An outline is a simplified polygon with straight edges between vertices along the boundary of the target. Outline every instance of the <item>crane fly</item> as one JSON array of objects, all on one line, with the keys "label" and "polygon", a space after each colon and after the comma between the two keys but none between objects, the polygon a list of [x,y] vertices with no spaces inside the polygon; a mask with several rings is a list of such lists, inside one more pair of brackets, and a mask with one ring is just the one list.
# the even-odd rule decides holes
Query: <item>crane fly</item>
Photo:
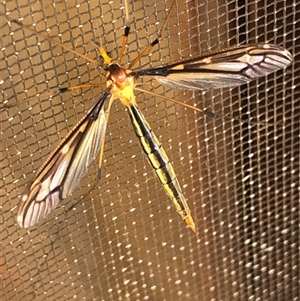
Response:
[{"label": "crane fly", "polygon": [[[253,80],[286,67],[292,62],[292,55],[284,48],[270,44],[259,44],[238,46],[211,53],[196,56],[190,59],[177,62],[154,68],[132,70],[132,68],[139,59],[150,51],[159,41],[170,15],[171,7],[167,17],[157,38],[148,46],[126,67],[122,67],[121,61],[124,54],[130,29],[128,16],[118,62],[114,62],[102,47],[98,48],[104,60],[104,69],[106,73],[106,88],[95,104],[72,129],[45,162],[35,176],[32,183],[22,197],[17,216],[17,221],[20,227],[27,228],[37,223],[55,209],[61,201],[70,195],[79,184],[86,173],[90,163],[99,155],[99,171],[101,167],[106,129],[111,105],[115,99],[119,99],[126,108],[136,134],[139,139],[141,146],[164,190],[173,203],[177,212],[190,228],[195,232],[196,228],[191,213],[172,165],[165,151],[140,110],[137,104],[134,90],[138,90],[135,83],[137,79],[144,76],[155,77],[158,81],[171,87],[192,90],[232,87],[248,83]],[[10,20],[16,23],[30,30],[27,26],[15,20]],[[125,8],[126,16],[128,13],[127,2]],[[75,88],[86,86],[81,84]],[[64,45],[56,43],[65,49]],[[61,90],[70,90],[69,87]]]}]

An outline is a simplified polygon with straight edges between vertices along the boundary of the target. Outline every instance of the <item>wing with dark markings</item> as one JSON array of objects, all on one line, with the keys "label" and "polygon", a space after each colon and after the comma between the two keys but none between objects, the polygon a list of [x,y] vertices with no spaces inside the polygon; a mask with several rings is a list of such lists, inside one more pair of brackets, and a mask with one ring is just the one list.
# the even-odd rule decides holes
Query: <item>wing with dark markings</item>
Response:
[{"label": "wing with dark markings", "polygon": [[70,195],[84,176],[90,163],[97,155],[104,142],[104,138],[106,130],[106,120],[104,108],[105,101],[110,93],[110,89],[107,89],[98,101],[82,119],[71,131],[51,155],[36,175],[34,180],[27,191],[22,197],[17,217],[17,221],[20,227],[26,228],[35,224],[50,213],[53,209],[57,207],[60,201]]},{"label": "wing with dark markings", "polygon": [[265,76],[280,69],[284,68],[291,64],[293,58],[289,51],[281,47],[270,44],[253,45],[241,46],[218,51],[187,60],[157,68],[151,68],[131,72],[135,77],[144,76],[155,76],[158,81],[171,87],[192,90],[231,87],[242,85],[260,77]]}]

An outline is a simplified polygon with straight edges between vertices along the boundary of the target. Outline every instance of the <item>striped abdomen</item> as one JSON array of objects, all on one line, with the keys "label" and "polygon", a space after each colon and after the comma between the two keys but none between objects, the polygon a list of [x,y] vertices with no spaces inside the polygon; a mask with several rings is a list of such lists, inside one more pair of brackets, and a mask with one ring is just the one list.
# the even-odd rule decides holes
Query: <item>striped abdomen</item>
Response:
[{"label": "striped abdomen", "polygon": [[148,159],[161,183],[166,192],[175,205],[177,211],[182,218],[188,225],[195,233],[195,227],[190,210],[184,197],[176,175],[172,165],[165,151],[156,136],[151,129],[144,116],[136,105],[131,104],[127,106],[129,114],[137,136],[138,136],[142,147],[148,158]]}]

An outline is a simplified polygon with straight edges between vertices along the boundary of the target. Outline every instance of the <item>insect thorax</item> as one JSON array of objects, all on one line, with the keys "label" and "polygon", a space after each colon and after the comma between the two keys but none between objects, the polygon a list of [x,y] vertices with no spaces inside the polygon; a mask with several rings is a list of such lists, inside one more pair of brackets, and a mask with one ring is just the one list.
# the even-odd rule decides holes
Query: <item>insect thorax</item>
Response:
[{"label": "insect thorax", "polygon": [[133,91],[134,87],[134,78],[131,74],[127,72],[127,70],[114,63],[108,66],[107,86],[112,88],[111,89],[111,93],[115,98],[119,98],[124,105],[126,106],[130,103],[135,102],[135,99]]}]

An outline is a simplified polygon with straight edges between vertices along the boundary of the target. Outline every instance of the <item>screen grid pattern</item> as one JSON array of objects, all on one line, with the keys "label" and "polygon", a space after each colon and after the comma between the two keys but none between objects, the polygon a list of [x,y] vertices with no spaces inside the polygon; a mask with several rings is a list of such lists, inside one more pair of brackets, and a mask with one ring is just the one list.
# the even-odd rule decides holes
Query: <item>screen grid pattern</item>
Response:
[{"label": "screen grid pattern", "polygon": [[[101,63],[97,46],[102,45],[113,58],[118,58],[125,22],[124,3],[117,1],[82,0],[58,1],[8,1],[1,3],[1,126],[1,248],[0,252],[1,280],[1,300],[287,300],[299,301],[300,208],[300,4],[297,0],[261,1],[188,0],[176,1],[159,44],[134,67],[153,67],[192,57],[202,53],[239,44],[270,43],[283,46],[293,54],[293,63],[287,68],[238,88],[190,92],[163,86],[153,79],[140,78],[138,87],[157,95],[136,92],[137,103],[171,159],[196,223],[197,233],[193,234],[181,220],[154,174],[140,147],[125,109],[119,101],[115,101],[111,110],[106,134],[101,179],[97,179],[97,162],[92,163],[88,173],[73,194],[45,219],[29,229],[21,229],[16,222],[16,213],[22,194],[50,153],[99,98],[104,89],[100,87],[57,93],[57,89],[84,83],[105,83],[104,69],[57,45],[56,41],[75,51]],[[126,66],[143,48],[155,39],[165,20],[172,2],[164,0],[146,1],[129,1],[131,32],[122,64]],[[216,113],[215,119],[165,99],[169,98]],[[34,29],[37,34],[8,20],[15,19]]]}]

